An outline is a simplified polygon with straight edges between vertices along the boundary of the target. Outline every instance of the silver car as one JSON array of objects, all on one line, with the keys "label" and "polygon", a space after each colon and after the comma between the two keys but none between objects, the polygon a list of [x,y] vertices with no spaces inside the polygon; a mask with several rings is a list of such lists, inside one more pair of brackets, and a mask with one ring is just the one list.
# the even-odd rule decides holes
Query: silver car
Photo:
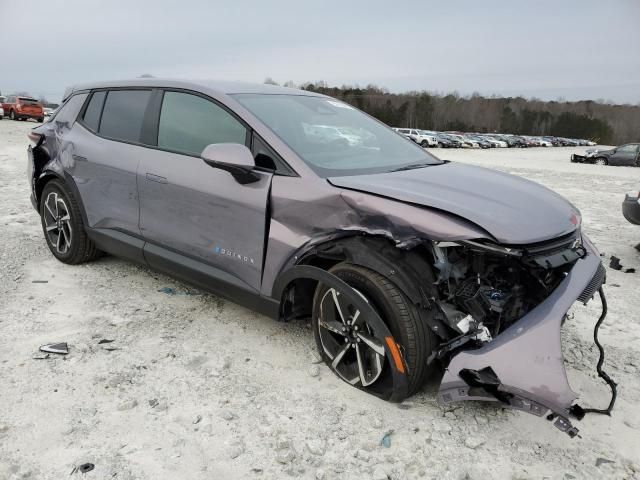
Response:
[{"label": "silver car", "polygon": [[[265,85],[205,84],[153,79],[97,83],[70,88],[51,120],[30,132],[29,165],[32,203],[39,213],[49,249],[62,263],[75,264],[95,259],[105,252],[147,265],[281,320],[311,319],[318,349],[328,367],[347,383],[383,399],[399,401],[418,391],[429,374],[444,367],[439,401],[490,400],[554,420],[555,425],[572,436],[578,432],[569,419],[585,415],[566,379],[559,331],[573,302],[587,303],[598,291],[603,299],[604,270],[597,250],[582,231],[580,212],[559,195],[533,182],[498,172],[439,159],[348,104],[310,92]],[[325,134],[329,130],[347,134]]]}]

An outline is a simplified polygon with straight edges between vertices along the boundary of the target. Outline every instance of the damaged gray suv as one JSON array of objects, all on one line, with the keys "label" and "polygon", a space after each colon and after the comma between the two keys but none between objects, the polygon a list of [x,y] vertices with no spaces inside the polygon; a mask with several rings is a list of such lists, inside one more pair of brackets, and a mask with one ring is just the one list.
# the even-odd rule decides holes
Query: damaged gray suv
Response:
[{"label": "damaged gray suv", "polygon": [[[601,287],[606,276],[596,248],[581,231],[581,213],[562,197],[538,184],[496,171],[440,160],[354,107],[320,94],[272,86],[218,83],[204,84],[152,79],[79,85],[66,91],[63,105],[48,122],[30,131],[29,164],[32,203],[41,216],[43,232],[52,254],[64,263],[79,264],[107,252],[162,271],[280,320],[311,319],[318,350],[331,370],[349,384],[384,399],[398,402],[417,391],[432,372],[445,367],[438,398],[445,403],[467,400],[496,401],[546,418],[572,436],[578,432],[569,419],[585,415],[568,383],[561,349],[560,328],[575,301],[587,303],[598,291],[603,302],[602,322],[607,309]],[[598,365],[598,370],[615,392],[615,386]]]}]

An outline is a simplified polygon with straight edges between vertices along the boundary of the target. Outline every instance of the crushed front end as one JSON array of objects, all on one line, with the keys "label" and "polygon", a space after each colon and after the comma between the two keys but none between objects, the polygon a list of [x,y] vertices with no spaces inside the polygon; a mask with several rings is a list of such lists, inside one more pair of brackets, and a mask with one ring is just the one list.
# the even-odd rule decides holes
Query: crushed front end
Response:
[{"label": "crushed front end", "polygon": [[498,401],[505,405],[553,420],[556,427],[574,437],[578,432],[569,419],[572,415],[580,419],[584,410],[573,404],[577,396],[569,386],[563,360],[560,329],[568,310],[576,300],[587,303],[601,287],[605,280],[605,272],[596,249],[578,228],[574,233],[548,242],[527,246],[504,246],[476,241],[437,243],[432,245],[439,297],[437,304],[441,318],[456,334],[433,354],[430,360],[441,359],[447,367],[439,390],[439,402],[446,403],[467,400]]}]

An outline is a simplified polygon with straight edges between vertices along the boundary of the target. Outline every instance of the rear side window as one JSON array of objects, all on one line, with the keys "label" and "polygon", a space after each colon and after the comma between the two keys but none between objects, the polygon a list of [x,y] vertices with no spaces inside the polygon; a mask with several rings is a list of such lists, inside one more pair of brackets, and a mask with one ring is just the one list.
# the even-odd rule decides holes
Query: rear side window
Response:
[{"label": "rear side window", "polygon": [[74,123],[88,95],[85,93],[77,94],[68,99],[58,110],[52,120],[59,126],[64,126],[68,128]]},{"label": "rear side window", "polygon": [[106,92],[100,91],[93,94],[86,109],[83,117],[83,121],[86,126],[95,132],[99,131],[98,130],[100,118],[104,101],[106,96]]},{"label": "rear side window", "polygon": [[165,92],[163,99],[158,129],[158,147],[191,155],[199,156],[207,145],[218,143],[234,143],[245,144],[247,130],[241,123],[225,110],[211,101],[195,95],[177,92]]},{"label": "rear side window", "polygon": [[25,97],[21,97],[18,99],[19,103],[27,105],[35,105],[39,104],[38,100],[37,100],[33,98]]},{"label": "rear side window", "polygon": [[145,112],[150,97],[151,91],[147,90],[114,90],[108,92],[105,102],[99,128],[99,133],[104,136],[117,140],[139,143],[142,129]]}]

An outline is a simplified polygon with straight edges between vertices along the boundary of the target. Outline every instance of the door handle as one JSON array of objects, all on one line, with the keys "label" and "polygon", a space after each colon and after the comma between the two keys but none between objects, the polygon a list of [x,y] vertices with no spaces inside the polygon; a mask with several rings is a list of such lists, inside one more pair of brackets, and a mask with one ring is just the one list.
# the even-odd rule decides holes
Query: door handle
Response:
[{"label": "door handle", "polygon": [[157,175],[150,173],[146,173],[146,178],[147,180],[163,184],[167,184],[168,182],[166,178],[162,176]]}]

